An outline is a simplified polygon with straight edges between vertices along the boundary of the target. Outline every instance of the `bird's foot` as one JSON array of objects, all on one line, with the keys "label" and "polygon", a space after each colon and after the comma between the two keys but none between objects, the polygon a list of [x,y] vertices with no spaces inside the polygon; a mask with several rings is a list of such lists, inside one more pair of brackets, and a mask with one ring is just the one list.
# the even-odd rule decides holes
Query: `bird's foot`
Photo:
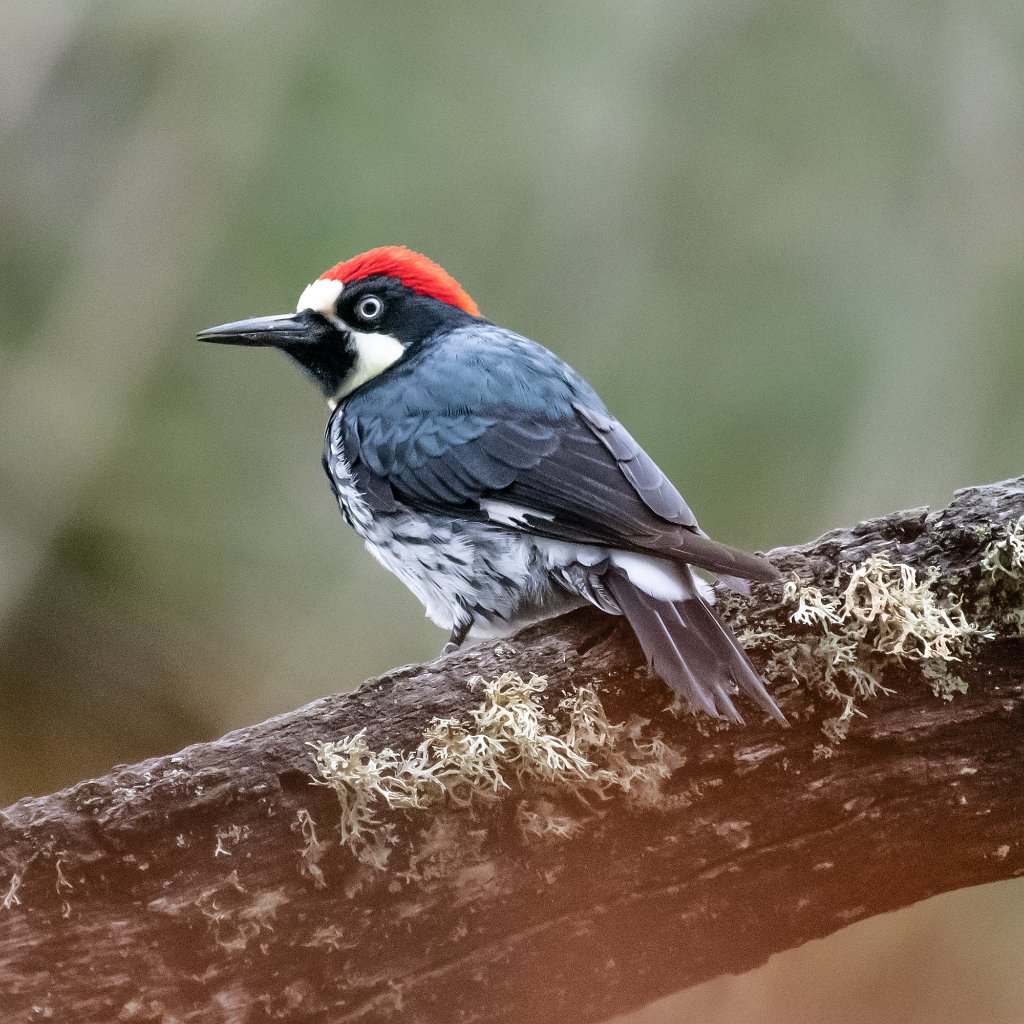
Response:
[{"label": "bird's foot", "polygon": [[442,658],[459,650],[466,638],[472,626],[472,618],[465,622],[457,624],[452,630],[449,639],[440,652],[439,658]]}]

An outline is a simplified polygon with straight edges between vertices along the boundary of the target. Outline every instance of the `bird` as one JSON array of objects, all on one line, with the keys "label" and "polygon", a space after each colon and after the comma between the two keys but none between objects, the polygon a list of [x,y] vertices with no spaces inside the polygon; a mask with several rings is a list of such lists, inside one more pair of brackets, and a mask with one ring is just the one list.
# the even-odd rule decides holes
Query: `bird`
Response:
[{"label": "bird", "polygon": [[430,258],[402,246],[381,246],[334,265],[303,290],[294,313],[244,319],[199,331],[200,341],[282,350],[320,389],[330,408],[322,462],[340,511],[374,557],[412,590],[433,622],[450,633],[441,656],[473,641],[508,635],[528,624],[587,604],[627,620],[652,671],[673,690],[675,706],[742,724],[734,698],[742,692],[783,726],[785,718],[737,639],[713,609],[714,589],[692,570],[703,569],[737,592],[748,593],[747,581],[776,582],[782,575],[769,561],[709,539],[675,486],[574,369],[543,345],[487,320],[459,282]]}]

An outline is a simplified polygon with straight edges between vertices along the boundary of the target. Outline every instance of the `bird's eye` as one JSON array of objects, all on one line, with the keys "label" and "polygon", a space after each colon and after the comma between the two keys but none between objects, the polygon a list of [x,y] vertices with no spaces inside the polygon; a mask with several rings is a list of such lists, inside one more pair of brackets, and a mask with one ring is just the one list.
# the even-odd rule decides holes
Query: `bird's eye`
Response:
[{"label": "bird's eye", "polygon": [[377,319],[381,314],[383,310],[383,303],[377,296],[369,295],[364,297],[357,303],[356,310],[359,317],[365,321],[371,321]]}]

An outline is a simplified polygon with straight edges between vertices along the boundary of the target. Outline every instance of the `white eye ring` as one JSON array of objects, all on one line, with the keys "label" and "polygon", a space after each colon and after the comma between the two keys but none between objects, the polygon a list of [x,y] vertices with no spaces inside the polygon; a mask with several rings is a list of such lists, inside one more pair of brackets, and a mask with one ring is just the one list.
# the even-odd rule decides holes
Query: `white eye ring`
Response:
[{"label": "white eye ring", "polygon": [[377,296],[369,295],[361,299],[357,304],[356,311],[360,318],[367,321],[373,320],[379,317],[383,310],[383,303]]}]

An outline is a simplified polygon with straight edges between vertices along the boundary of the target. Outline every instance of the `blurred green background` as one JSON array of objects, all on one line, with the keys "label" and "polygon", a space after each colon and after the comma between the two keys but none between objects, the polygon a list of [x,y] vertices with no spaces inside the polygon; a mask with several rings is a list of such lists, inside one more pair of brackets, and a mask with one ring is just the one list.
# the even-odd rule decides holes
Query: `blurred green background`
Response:
[{"label": "blurred green background", "polygon": [[[482,3],[94,2],[6,2],[0,58],[0,805],[282,711],[397,664],[432,657],[444,639],[340,521],[319,466],[325,407],[279,355],[198,346],[194,331],[217,322],[292,309],[302,287],[333,262],[380,243],[404,243],[432,255],[462,281],[488,317],[549,344],[581,370],[675,480],[713,535],[751,549],[790,543],[892,508],[946,502],[954,488],[1021,473],[1024,438],[1020,343],[1024,318],[1024,7],[1016,0],[962,4],[906,0]],[[1024,1018],[1022,883],[954,894],[797,950],[740,979],[725,979],[646,1010],[630,1020],[1008,1022]]]}]

